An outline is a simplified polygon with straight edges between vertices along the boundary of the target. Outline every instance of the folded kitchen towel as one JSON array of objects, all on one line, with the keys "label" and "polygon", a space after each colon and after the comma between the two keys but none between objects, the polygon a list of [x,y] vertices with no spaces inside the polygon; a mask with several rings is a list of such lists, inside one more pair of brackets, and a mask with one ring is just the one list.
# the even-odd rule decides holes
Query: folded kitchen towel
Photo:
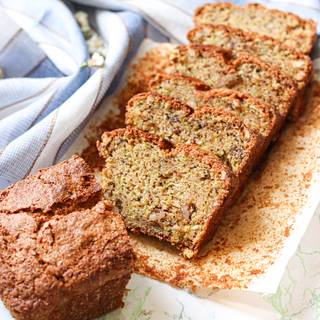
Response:
[{"label": "folded kitchen towel", "polygon": [[[195,8],[208,1],[198,0],[79,0],[70,1],[46,0],[37,1],[29,0],[0,0],[0,76],[4,79],[0,79],[0,188],[3,188],[27,175],[37,169],[59,161],[72,142],[77,136],[104,96],[111,93],[112,89],[144,37],[149,37],[156,41],[186,42],[185,33],[192,25],[192,15]],[[103,40],[106,50],[105,59],[99,69],[87,63],[89,58],[88,47],[80,28],[75,19],[74,13],[79,10],[87,12],[96,31]],[[320,21],[320,4],[318,0],[264,1],[259,1],[268,6],[294,12],[304,17]],[[233,1],[237,4],[244,4],[246,1]],[[320,56],[316,51],[315,56]]]}]

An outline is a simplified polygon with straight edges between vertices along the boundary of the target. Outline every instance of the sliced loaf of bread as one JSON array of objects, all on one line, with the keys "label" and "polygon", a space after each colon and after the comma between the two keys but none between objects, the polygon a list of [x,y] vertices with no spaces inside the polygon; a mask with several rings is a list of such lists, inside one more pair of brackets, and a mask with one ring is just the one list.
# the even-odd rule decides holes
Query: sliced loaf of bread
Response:
[{"label": "sliced loaf of bread", "polygon": [[252,32],[271,37],[278,40],[285,45],[300,51],[305,54],[309,54],[316,39],[316,25],[314,21],[303,19],[294,14],[268,8],[259,4],[249,4],[242,7],[234,5],[230,3],[211,3],[198,8],[195,12],[194,21],[196,25],[205,24],[220,24],[227,25],[247,31]]},{"label": "sliced loaf of bread", "polygon": [[311,78],[312,74],[312,63],[310,57],[303,54],[291,48],[284,46],[278,41],[272,38],[266,36],[262,36],[255,33],[247,32],[224,25],[216,25],[204,24],[196,27],[188,33],[188,38],[190,42],[197,44],[212,45],[232,50],[232,54],[247,54],[258,58],[265,62],[275,66],[284,74],[292,78],[297,83],[298,91],[298,101],[295,102],[292,112],[294,118],[298,117],[302,112],[304,104],[304,95],[305,89]]},{"label": "sliced loaf of bread", "polygon": [[252,97],[244,93],[229,89],[211,89],[200,81],[196,79],[175,74],[171,75],[160,74],[154,80],[150,82],[150,90],[165,96],[169,96],[177,99],[195,110],[205,107],[210,108],[216,111],[229,113],[239,118],[246,126],[262,136],[265,142],[266,148],[275,132],[279,120],[274,110],[267,105]]},{"label": "sliced loaf of bread", "polygon": [[104,133],[98,145],[99,152],[105,159],[105,167],[102,173],[102,185],[106,196],[119,211],[123,218],[128,229],[135,232],[141,233],[167,241],[180,250],[185,258],[191,258],[197,255],[202,244],[211,238],[219,222],[221,216],[230,203],[233,193],[234,178],[228,167],[222,163],[220,159],[199,150],[195,145],[185,145],[171,147],[159,138],[132,128],[126,128]]},{"label": "sliced loaf of bread", "polygon": [[188,106],[173,98],[160,95],[160,94],[150,92],[139,94],[130,99],[127,106],[126,121],[127,125],[132,126],[149,133],[158,135],[174,144],[196,144],[203,150],[212,153],[217,156],[228,165],[239,180],[241,186],[250,173],[260,155],[260,140],[254,132],[247,127],[237,118],[222,112],[217,112],[211,108],[202,108],[195,112]]},{"label": "sliced loaf of bread", "polygon": [[190,44],[192,45],[181,45],[175,48],[172,52],[169,60],[168,65],[165,69],[165,73],[170,74],[177,73],[181,75],[197,78],[212,88],[227,88],[232,89],[249,94],[274,108],[282,119],[281,123],[287,116],[295,100],[297,92],[297,88],[293,80],[281,74],[278,70],[256,58],[245,55],[241,55],[233,60],[231,51],[211,46]]}]

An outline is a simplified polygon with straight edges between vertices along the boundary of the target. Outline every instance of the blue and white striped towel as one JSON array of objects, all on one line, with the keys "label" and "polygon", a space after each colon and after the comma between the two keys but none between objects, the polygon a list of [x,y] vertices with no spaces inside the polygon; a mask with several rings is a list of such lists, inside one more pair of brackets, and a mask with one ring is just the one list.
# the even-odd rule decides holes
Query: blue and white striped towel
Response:
[{"label": "blue and white striped towel", "polygon": [[[94,111],[102,98],[112,90],[110,86],[115,77],[119,76],[144,37],[151,37],[159,41],[186,42],[185,33],[192,25],[192,15],[194,8],[206,2],[202,0],[117,0],[78,0],[62,2],[57,0],[0,0],[0,66],[5,76],[0,82],[0,189],[22,178],[38,168],[50,165],[58,161],[81,130],[90,116]],[[91,69],[87,67],[81,67],[88,58],[88,51],[84,39],[71,11],[76,5],[90,13],[90,18],[107,47],[107,56],[104,67],[99,69]],[[319,0],[264,1],[258,1],[268,6],[294,12],[306,18],[312,18],[320,23],[320,5]],[[246,1],[233,1],[238,4],[242,4]]]}]

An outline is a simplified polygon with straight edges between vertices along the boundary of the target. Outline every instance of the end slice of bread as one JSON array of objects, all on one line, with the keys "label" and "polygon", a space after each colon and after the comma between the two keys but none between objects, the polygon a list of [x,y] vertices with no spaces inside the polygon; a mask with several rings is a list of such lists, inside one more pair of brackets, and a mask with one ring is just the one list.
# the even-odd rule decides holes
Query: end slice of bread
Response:
[{"label": "end slice of bread", "polygon": [[202,149],[219,157],[222,161],[228,165],[239,180],[240,187],[244,183],[260,155],[260,140],[254,132],[248,128],[237,118],[229,114],[222,112],[217,112],[211,108],[203,108],[194,112],[191,108],[177,100],[172,98],[149,92],[140,94],[133,97],[129,102],[127,107],[126,120],[127,125],[134,126],[141,130],[149,133],[158,135],[176,145],[181,144],[196,144]]},{"label": "end slice of bread", "polygon": [[[285,75],[291,78],[296,82],[298,89],[298,96],[304,97],[305,89],[311,78],[313,69],[311,59],[307,56],[291,48],[282,45],[281,42],[267,36],[262,36],[258,34],[250,32],[244,32],[243,30],[224,25],[216,25],[204,24],[196,27],[188,33],[188,38],[190,42],[197,44],[208,45],[212,45],[232,50],[232,53],[236,56],[239,54],[247,54],[256,57],[265,62],[278,68]],[[303,110],[304,103],[295,103],[292,112],[293,117],[296,119]],[[300,97],[299,101],[304,101]]]},{"label": "end slice of bread", "polygon": [[297,92],[297,88],[294,82],[289,78],[281,74],[278,70],[256,58],[245,55],[240,55],[235,59],[232,58],[232,54],[230,50],[220,49],[216,47],[207,45],[181,45],[173,50],[167,67],[165,73],[170,74],[177,73],[181,75],[197,78],[212,88],[227,88],[236,90],[250,95],[269,105],[281,116],[282,120],[286,118],[295,100]]},{"label": "end slice of bread", "polygon": [[220,159],[204,152],[193,145],[182,145],[175,147],[171,147],[159,138],[133,128],[126,128],[104,133],[98,145],[99,152],[105,159],[105,167],[102,174],[102,185],[106,196],[118,210],[124,219],[126,226],[129,230],[158,238],[167,241],[180,250],[186,258],[195,257],[200,249],[202,244],[211,238],[225,210],[230,204],[233,192],[234,178],[228,167],[222,163]]},{"label": "end slice of bread", "polygon": [[315,21],[303,19],[294,14],[277,10],[271,9],[259,4],[249,4],[242,7],[234,5],[230,3],[211,3],[198,8],[195,12],[194,17],[194,21],[196,25],[205,24],[219,24],[228,25],[232,27],[241,29],[245,31],[252,32],[271,37],[278,40],[285,45],[300,51],[305,54],[310,54],[311,50],[316,39],[316,25]]}]

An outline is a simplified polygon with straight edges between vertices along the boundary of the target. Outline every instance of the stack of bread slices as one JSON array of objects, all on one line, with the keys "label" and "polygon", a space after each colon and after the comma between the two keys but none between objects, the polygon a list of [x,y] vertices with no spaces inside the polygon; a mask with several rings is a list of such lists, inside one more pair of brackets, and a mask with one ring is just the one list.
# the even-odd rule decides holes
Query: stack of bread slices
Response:
[{"label": "stack of bread slices", "polygon": [[103,171],[103,185],[106,197],[121,214],[129,230],[145,234],[168,242],[178,249],[186,259],[196,257],[204,243],[212,238],[215,230],[228,207],[233,204],[245,187],[248,177],[257,164],[288,118],[297,119],[303,111],[306,93],[312,74],[312,64],[309,55],[316,37],[316,24],[312,21],[304,20],[295,15],[274,10],[255,4],[240,7],[227,3],[207,4],[196,10],[194,17],[195,27],[187,34],[190,44],[179,46],[173,49],[162,73],[152,80],[147,92],[136,95],[127,103],[126,128],[104,133],[98,145],[99,152],[105,159],[105,167]]}]

